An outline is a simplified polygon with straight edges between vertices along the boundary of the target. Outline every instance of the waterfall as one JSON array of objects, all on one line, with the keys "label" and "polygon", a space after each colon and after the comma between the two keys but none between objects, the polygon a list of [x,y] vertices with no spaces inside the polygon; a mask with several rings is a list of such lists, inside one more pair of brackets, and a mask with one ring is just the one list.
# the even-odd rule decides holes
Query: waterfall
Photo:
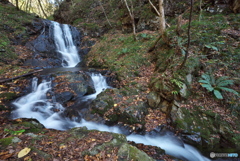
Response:
[{"label": "waterfall", "polygon": [[67,24],[59,24],[58,22],[52,21],[53,27],[54,41],[56,46],[56,50],[62,55],[62,66],[65,67],[75,67],[80,61],[80,59],[78,53],[77,47],[74,45],[72,36],[70,28]]},{"label": "waterfall", "polygon": [[[32,92],[29,94],[18,99],[13,103],[16,108],[12,113],[12,119],[21,118],[34,118],[36,119],[47,128],[51,129],[64,130],[69,129],[75,127],[81,127],[86,126],[90,130],[92,129],[123,134],[120,128],[116,126],[110,127],[109,126],[92,122],[82,119],[80,123],[71,120],[61,116],[65,109],[60,103],[52,101],[55,99],[49,98],[47,99],[46,95],[51,89],[51,81],[44,81],[36,87],[38,80],[37,78],[34,78],[32,82]],[[196,149],[189,145],[182,143],[182,141],[180,145],[178,139],[174,136],[167,135],[153,137],[148,135],[140,135],[132,134],[127,136],[127,140],[136,142],[137,143],[141,143],[146,145],[150,145],[159,147],[165,150],[166,154],[185,160],[192,161],[209,161],[209,159],[201,155]],[[94,99],[100,92],[109,87],[106,82],[106,79],[100,74],[90,74],[95,87],[96,93],[89,95],[89,99]]]},{"label": "waterfall", "polygon": [[93,73],[91,73],[91,79],[92,79],[95,90],[95,93],[87,96],[83,99],[86,100],[90,100],[88,99],[92,100],[96,98],[98,94],[99,94],[105,90],[105,89],[110,88],[111,88],[107,83],[105,77],[98,73],[99,74]]}]

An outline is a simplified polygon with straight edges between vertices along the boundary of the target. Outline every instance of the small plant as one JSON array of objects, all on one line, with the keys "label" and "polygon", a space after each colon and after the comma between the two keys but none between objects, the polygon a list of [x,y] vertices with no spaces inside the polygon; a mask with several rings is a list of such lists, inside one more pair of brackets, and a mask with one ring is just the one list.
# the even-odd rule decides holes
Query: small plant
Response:
[{"label": "small plant", "polygon": [[119,52],[117,53],[118,55],[125,54],[129,52],[129,49],[128,48],[124,48]]},{"label": "small plant", "polygon": [[174,95],[178,95],[180,91],[179,90],[183,88],[184,84],[183,82],[177,79],[172,79],[169,81],[178,87],[178,89],[177,90],[173,90],[171,93]]},{"label": "small plant", "polygon": [[199,84],[200,83],[202,87],[206,88],[208,91],[213,92],[217,99],[223,99],[223,97],[221,93],[222,90],[225,91],[233,93],[237,95],[240,95],[235,90],[228,88],[225,86],[231,85],[233,84],[233,80],[229,80],[227,76],[224,76],[217,79],[215,79],[213,75],[206,74],[202,74],[201,77],[204,79],[199,80]]},{"label": "small plant", "polygon": [[177,37],[177,44],[179,48],[180,49],[183,56],[186,54],[186,47],[184,46],[187,42],[187,39],[184,39],[180,37]]},{"label": "small plant", "polygon": [[146,33],[142,33],[139,35],[137,36],[143,39],[148,40],[152,38],[151,36]]},{"label": "small plant", "polygon": [[23,129],[16,131],[15,131],[8,129],[4,129],[4,131],[11,134],[12,135],[20,135],[24,132],[26,131]]},{"label": "small plant", "polygon": [[225,43],[222,41],[220,42],[215,42],[205,45],[206,48],[211,49],[215,51],[219,51],[219,49],[220,48],[216,47],[219,43],[221,45]]}]

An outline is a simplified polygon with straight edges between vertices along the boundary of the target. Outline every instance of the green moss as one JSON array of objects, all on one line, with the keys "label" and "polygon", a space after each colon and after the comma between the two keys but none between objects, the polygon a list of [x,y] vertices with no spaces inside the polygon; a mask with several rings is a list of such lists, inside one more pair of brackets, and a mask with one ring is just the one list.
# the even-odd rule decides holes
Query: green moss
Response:
[{"label": "green moss", "polygon": [[31,128],[26,129],[25,133],[26,132],[27,133],[31,132],[34,133],[38,133],[43,131],[43,125],[41,125],[41,124],[34,121],[29,121],[27,122],[26,120],[24,123],[23,121],[20,125],[22,126],[29,127]]},{"label": "green moss", "polygon": [[8,93],[2,93],[1,92],[0,97],[4,98],[4,100],[12,100],[16,98],[17,96],[17,94],[15,93],[10,92]]},{"label": "green moss", "polygon": [[[123,143],[119,149],[118,154],[119,160],[124,160],[141,161],[152,161],[155,160],[150,157],[144,152],[140,150],[133,146],[126,143]],[[165,151],[161,151],[160,154],[163,154],[164,152]]]},{"label": "green moss", "polygon": [[0,49],[5,51],[3,52],[1,52],[0,57],[1,58],[4,60],[12,60],[17,58],[17,56],[15,52],[13,46],[12,48],[11,40],[13,40],[17,37],[22,37],[23,41],[26,39],[27,39],[27,34],[26,30],[27,30],[24,26],[24,25],[32,23],[31,22],[34,18],[34,16],[32,15],[16,9],[16,7],[13,7],[9,5],[1,5],[0,10],[0,33],[1,37],[0,42]]},{"label": "green moss", "polygon": [[0,140],[0,144],[4,147],[6,147],[12,143],[12,139],[15,137],[9,137],[1,139]]}]

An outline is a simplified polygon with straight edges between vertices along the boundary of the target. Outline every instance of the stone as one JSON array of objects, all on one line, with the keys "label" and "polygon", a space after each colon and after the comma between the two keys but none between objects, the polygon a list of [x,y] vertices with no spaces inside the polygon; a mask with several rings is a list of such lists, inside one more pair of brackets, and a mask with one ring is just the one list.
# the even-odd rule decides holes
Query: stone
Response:
[{"label": "stone", "polygon": [[158,104],[160,103],[161,99],[155,92],[150,92],[147,96],[147,101],[149,106],[153,108],[157,108]]},{"label": "stone", "polygon": [[187,97],[187,88],[186,84],[183,84],[183,86],[181,90],[180,91],[180,95],[185,98]]},{"label": "stone", "polygon": [[121,161],[126,160],[143,161],[154,161],[154,159],[150,157],[144,152],[140,150],[133,146],[126,143],[124,143],[120,148],[118,152],[119,159],[117,160]]},{"label": "stone", "polygon": [[70,91],[66,91],[59,94],[56,94],[56,101],[60,103],[61,104],[67,103],[66,102],[71,100],[73,97],[73,93],[69,92]]},{"label": "stone", "polygon": [[170,104],[168,101],[165,100],[161,102],[160,106],[159,106],[161,111],[165,113],[168,113],[169,112]]},{"label": "stone", "polygon": [[188,74],[186,77],[188,83],[191,84],[192,84],[192,74]]}]

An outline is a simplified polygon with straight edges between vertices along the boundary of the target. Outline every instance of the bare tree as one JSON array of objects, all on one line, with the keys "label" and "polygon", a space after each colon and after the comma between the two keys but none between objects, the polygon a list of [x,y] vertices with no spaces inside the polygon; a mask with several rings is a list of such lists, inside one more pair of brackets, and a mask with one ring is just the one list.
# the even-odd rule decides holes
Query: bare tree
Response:
[{"label": "bare tree", "polygon": [[132,0],[130,0],[131,4],[131,9],[130,9],[128,4],[127,1],[128,0],[124,0],[125,4],[127,8],[132,22],[133,34],[135,41],[136,39],[136,30],[134,16],[133,9],[133,5]]},{"label": "bare tree", "polygon": [[156,12],[158,14],[159,18],[159,30],[160,34],[163,34],[165,32],[166,26],[165,16],[163,4],[163,0],[159,0],[159,10],[157,10],[157,9],[153,4],[151,1],[152,0],[149,0],[149,2]]},{"label": "bare tree", "polygon": [[190,35],[191,23],[192,18],[193,4],[193,0],[191,0],[191,6],[189,18],[188,31],[188,42],[185,55],[184,60],[180,66],[179,68],[181,69],[185,64],[187,60],[187,58],[189,54],[189,50],[191,37]]},{"label": "bare tree", "polygon": [[108,18],[104,8],[100,0],[98,0],[101,7],[105,16],[107,20],[109,25],[112,27],[112,26]]}]

